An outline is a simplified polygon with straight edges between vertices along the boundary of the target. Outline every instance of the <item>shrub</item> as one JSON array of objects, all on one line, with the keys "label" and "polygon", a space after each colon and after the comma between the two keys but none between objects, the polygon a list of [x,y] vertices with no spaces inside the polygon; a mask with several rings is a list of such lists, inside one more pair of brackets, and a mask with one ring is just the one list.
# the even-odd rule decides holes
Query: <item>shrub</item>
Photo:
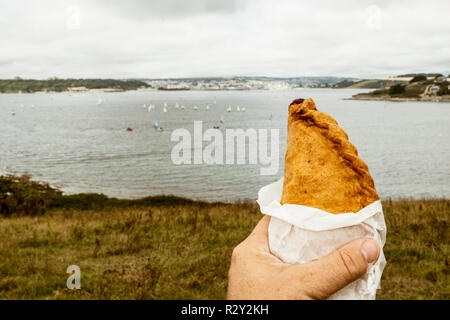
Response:
[{"label": "shrub", "polygon": [[410,80],[410,83],[418,82],[422,81],[426,81],[427,80],[427,76],[423,74],[419,74],[421,75],[417,75],[413,77],[414,78]]},{"label": "shrub", "polygon": [[398,84],[391,86],[389,89],[389,94],[392,95],[401,94],[405,92],[406,90],[405,85],[399,84]]},{"label": "shrub", "polygon": [[0,215],[7,216],[14,214],[19,215],[39,215],[44,214],[54,198],[61,195],[61,192],[55,189],[51,188],[48,184],[44,184],[31,181],[29,176],[25,175],[19,177],[9,176],[0,176]]}]

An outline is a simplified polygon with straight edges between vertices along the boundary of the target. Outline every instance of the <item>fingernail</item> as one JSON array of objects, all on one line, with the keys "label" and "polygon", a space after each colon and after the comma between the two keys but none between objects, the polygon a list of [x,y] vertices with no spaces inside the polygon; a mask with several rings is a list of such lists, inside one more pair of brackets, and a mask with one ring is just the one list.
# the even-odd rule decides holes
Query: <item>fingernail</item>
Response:
[{"label": "fingernail", "polygon": [[374,263],[377,259],[379,254],[379,251],[377,243],[373,240],[367,240],[363,242],[361,246],[361,250],[368,264]]}]

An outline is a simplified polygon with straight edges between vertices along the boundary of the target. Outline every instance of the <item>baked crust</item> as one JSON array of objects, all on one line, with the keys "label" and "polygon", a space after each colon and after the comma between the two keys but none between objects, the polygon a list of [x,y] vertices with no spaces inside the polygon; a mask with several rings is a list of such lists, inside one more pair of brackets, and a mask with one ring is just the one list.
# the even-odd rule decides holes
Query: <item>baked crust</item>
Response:
[{"label": "baked crust", "polygon": [[285,169],[283,190],[281,204],[298,204],[321,209],[334,214],[350,212],[357,212],[366,206],[379,199],[374,183],[367,166],[362,159],[358,157],[357,149],[351,144],[346,133],[331,116],[323,112],[318,111],[313,100],[310,98],[305,100],[301,99],[294,100],[289,107],[288,134],[285,161]]}]

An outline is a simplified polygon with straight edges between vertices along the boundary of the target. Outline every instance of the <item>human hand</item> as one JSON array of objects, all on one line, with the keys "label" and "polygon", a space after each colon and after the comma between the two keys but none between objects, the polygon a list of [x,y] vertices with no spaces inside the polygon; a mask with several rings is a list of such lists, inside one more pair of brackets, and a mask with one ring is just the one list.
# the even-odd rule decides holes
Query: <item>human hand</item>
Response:
[{"label": "human hand", "polygon": [[270,216],[264,216],[247,239],[238,245],[233,251],[229,273],[227,299],[238,300],[281,299],[324,299],[364,275],[369,265],[375,263],[379,256],[379,246],[373,239],[360,239],[352,241],[323,258],[304,264],[291,264],[285,263],[270,253],[268,239],[268,228],[270,220]]}]

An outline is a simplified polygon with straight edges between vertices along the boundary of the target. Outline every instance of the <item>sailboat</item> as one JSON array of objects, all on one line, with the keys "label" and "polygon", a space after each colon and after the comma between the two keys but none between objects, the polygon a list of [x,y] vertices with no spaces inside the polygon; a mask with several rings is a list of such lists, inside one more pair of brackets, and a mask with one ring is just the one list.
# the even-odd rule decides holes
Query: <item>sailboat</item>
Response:
[{"label": "sailboat", "polygon": [[99,105],[101,105],[103,101],[102,98],[99,97],[96,104]]},{"label": "sailboat", "polygon": [[185,109],[184,105],[181,105],[181,107],[180,107],[183,111]]},{"label": "sailboat", "polygon": [[194,106],[194,110],[198,110],[198,106]]},{"label": "sailboat", "polygon": [[179,109],[179,104],[177,102],[175,105],[176,110],[177,109]]},{"label": "sailboat", "polygon": [[231,112],[232,108],[231,110],[231,106],[230,105],[227,109],[227,112]]},{"label": "sailboat", "polygon": [[240,107],[238,105],[236,108],[236,111],[240,111]]},{"label": "sailboat", "polygon": [[168,111],[166,105],[163,109],[163,112],[167,113],[166,112]]},{"label": "sailboat", "polygon": [[207,111],[210,110],[210,107],[207,103],[206,108]]},{"label": "sailboat", "polygon": [[246,108],[244,107],[240,110],[243,112],[247,111],[246,110]]},{"label": "sailboat", "polygon": [[159,121],[155,119],[154,122],[154,126],[155,130],[162,132],[163,130],[163,129],[161,126],[160,128]]}]

